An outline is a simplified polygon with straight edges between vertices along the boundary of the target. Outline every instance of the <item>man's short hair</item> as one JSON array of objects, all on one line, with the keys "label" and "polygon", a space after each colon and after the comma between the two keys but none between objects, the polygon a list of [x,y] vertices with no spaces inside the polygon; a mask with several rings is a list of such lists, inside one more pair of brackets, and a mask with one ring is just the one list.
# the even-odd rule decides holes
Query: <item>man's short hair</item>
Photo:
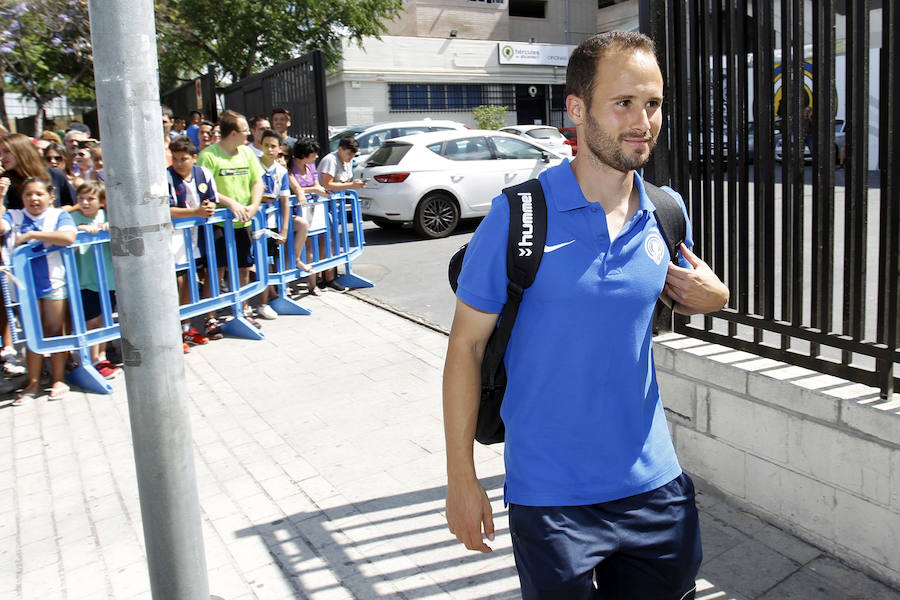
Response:
[{"label": "man's short hair", "polygon": [[228,137],[233,132],[239,131],[238,120],[246,118],[241,114],[233,110],[227,109],[220,114],[218,123],[220,130],[220,135],[223,139]]},{"label": "man's short hair", "polygon": [[248,122],[249,128],[253,129],[257,128],[260,122],[267,121],[271,120],[265,115],[258,114],[250,118]]},{"label": "man's short hair", "polygon": [[195,115],[199,116],[202,121],[203,117],[203,113],[201,111],[197,110],[191,110],[189,113],[189,118],[191,118]]},{"label": "man's short hair", "polygon": [[261,143],[267,138],[274,138],[280,142],[281,140],[281,134],[277,131],[271,128],[268,128],[263,131],[261,135],[260,142]]},{"label": "man's short hair", "polygon": [[340,148],[353,150],[354,152],[358,152],[359,148],[359,143],[354,137],[348,136],[341,138],[338,147]]},{"label": "man's short hair", "polygon": [[314,138],[307,137],[299,140],[293,145],[293,157],[300,159],[314,153],[318,154],[320,151],[320,146]]},{"label": "man's short hair", "polygon": [[655,57],[656,48],[654,42],[644,34],[632,31],[612,31],[595,35],[582,42],[573,52],[569,59],[566,76],[566,94],[578,96],[589,106],[591,104],[598,61],[610,50],[620,50],[632,53],[640,51],[646,52]]},{"label": "man's short hair", "polygon": [[273,119],[275,114],[284,114],[290,121],[291,117],[291,114],[286,108],[280,107],[273,109],[270,115]]},{"label": "man's short hair", "polygon": [[83,123],[77,121],[73,121],[66,127],[65,134],[74,131],[84,133],[90,138],[91,132],[89,127]]},{"label": "man's short hair", "polygon": [[179,136],[170,142],[169,147],[172,154],[180,152],[195,155],[197,154],[197,149],[195,144],[186,136]]},{"label": "man's short hair", "polygon": [[172,109],[166,105],[162,104],[164,105],[161,105],[161,112],[163,116],[169,116],[167,117],[172,118],[174,117],[174,113]]},{"label": "man's short hair", "polygon": [[201,126],[205,126],[214,127],[215,125],[216,124],[211,121],[203,119],[198,125]]}]

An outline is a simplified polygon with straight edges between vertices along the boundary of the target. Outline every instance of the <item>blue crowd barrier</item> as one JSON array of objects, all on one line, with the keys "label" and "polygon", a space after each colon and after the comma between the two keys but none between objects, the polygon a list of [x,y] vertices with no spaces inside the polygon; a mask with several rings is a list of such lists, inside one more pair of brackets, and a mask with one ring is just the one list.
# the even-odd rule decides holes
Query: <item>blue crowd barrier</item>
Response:
[{"label": "blue crowd barrier", "polygon": [[[115,321],[108,289],[103,247],[110,243],[109,232],[102,231],[95,234],[80,232],[72,246],[45,246],[38,241],[16,247],[12,254],[12,274],[6,266],[0,273],[0,284],[15,344],[24,341],[31,351],[41,354],[77,352],[80,365],[65,376],[68,382],[96,393],[112,393],[112,388],[93,366],[90,359],[90,347],[100,343],[111,342],[120,337],[119,324]],[[310,312],[288,297],[287,285],[295,280],[309,275],[296,267],[293,252],[293,219],[288,224],[288,235],[284,244],[279,245],[273,258],[268,255],[266,220],[271,213],[276,214],[277,230],[281,225],[280,201],[264,205],[253,218],[251,227],[252,251],[257,278],[244,286],[240,285],[232,212],[227,209],[217,209],[211,218],[181,218],[173,220],[173,228],[184,236],[186,261],[175,265],[177,275],[186,274],[190,302],[179,308],[180,319],[184,320],[229,308],[233,317],[222,324],[222,331],[229,335],[262,340],[263,333],[247,321],[243,313],[243,303],[262,292],[269,284],[279,288],[279,298],[269,305],[282,314],[306,314]],[[364,243],[359,202],[355,192],[342,192],[312,203],[324,207],[328,216],[325,225],[309,232],[314,256],[304,257],[314,273],[343,265],[346,272],[338,281],[349,287],[371,287],[372,282],[353,274],[351,261],[361,254]],[[33,261],[51,253],[60,253],[65,269],[71,331],[64,335],[45,338],[34,284]],[[82,247],[90,247],[98,277],[102,326],[88,330],[84,316],[75,253]],[[218,226],[224,229],[227,267],[227,289],[220,289],[213,229]],[[197,266],[198,257],[206,268],[209,296],[203,299]],[[202,231],[202,257],[195,256],[190,231],[195,227]],[[291,216],[300,208],[295,197],[291,197]],[[325,253],[319,253],[319,238],[325,239]],[[269,272],[270,262],[274,264],[273,272]]]}]

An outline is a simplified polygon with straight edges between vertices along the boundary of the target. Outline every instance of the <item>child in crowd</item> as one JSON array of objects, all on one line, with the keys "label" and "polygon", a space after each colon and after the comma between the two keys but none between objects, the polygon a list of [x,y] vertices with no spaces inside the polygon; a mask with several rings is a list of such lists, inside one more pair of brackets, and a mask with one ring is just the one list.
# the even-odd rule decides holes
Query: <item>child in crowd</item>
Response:
[{"label": "child in crowd", "polygon": [[[11,245],[21,245],[31,241],[40,241],[47,245],[65,246],[73,243],[77,234],[75,225],[70,214],[53,206],[55,190],[48,180],[37,178],[27,178],[20,189],[24,208],[7,210],[0,203],[0,235],[13,232],[7,242]],[[65,270],[61,256],[57,251],[33,261],[35,291],[38,299],[44,336],[48,337],[61,335],[65,318],[67,291],[65,281]],[[19,405],[36,397],[40,390],[43,356],[28,350],[26,359],[27,383],[12,404]],[[52,380],[49,395],[49,400],[61,400],[68,394],[69,388],[64,381],[67,352],[51,354]]]},{"label": "child in crowd", "polygon": [[[326,206],[314,204],[305,205],[305,197],[314,195],[328,199],[329,193],[319,183],[315,162],[318,158],[320,148],[318,142],[312,138],[303,138],[296,142],[291,153],[292,160],[289,165],[296,196],[303,199],[305,217],[314,229],[326,226],[325,217]],[[310,295],[320,296],[322,292],[316,285],[316,276],[312,275],[307,278],[308,291]],[[319,235],[318,240],[319,256],[325,258],[325,236]],[[335,277],[333,270],[327,270],[323,276],[325,284],[329,284]],[[307,241],[307,259],[312,260],[312,242]]]},{"label": "child in crowd", "polygon": [[[265,129],[261,135],[261,146],[262,154],[260,161],[265,170],[262,178],[264,183],[263,202],[270,202],[280,199],[281,224],[280,237],[277,241],[269,239],[269,256],[276,256],[275,243],[285,243],[288,236],[288,221],[291,217],[289,199],[291,195],[290,178],[287,169],[276,160],[281,152],[281,135],[273,129]],[[300,216],[293,216],[295,261],[296,267],[305,272],[311,272],[311,267],[302,261],[300,253],[305,245],[308,229],[308,222]],[[274,287],[269,286],[262,292],[258,312],[260,317],[266,319],[276,319],[278,314],[268,305],[269,300],[275,297]],[[270,229],[276,226],[275,215],[270,215],[268,225]]]},{"label": "child in crowd", "polygon": [[[171,141],[172,165],[167,170],[171,218],[195,217],[210,218],[216,209],[216,186],[214,178],[210,170],[195,164],[197,159],[197,149],[191,140],[184,135]],[[223,335],[214,316],[210,315],[206,325],[206,336],[200,333],[186,320],[182,322],[183,351],[187,354],[191,345],[205,344],[211,339],[221,339]],[[205,247],[202,228],[194,227],[190,231],[191,244],[198,273],[206,267],[201,257],[201,247]],[[172,241],[172,249],[177,265],[185,264],[188,260],[183,229],[174,230]],[[183,271],[177,278],[180,304],[190,304],[189,271]],[[209,296],[209,281],[204,286],[204,293]]]},{"label": "child in crowd", "polygon": [[[90,180],[80,185],[76,191],[76,210],[70,214],[78,230],[93,234],[108,230],[105,187],[100,181]],[[94,246],[78,246],[75,256],[79,274],[80,290],[84,315],[87,329],[95,329],[104,326],[100,296],[100,287],[94,257]],[[91,347],[90,351],[92,364],[105,379],[112,379],[121,371],[106,358],[106,344],[102,343]],[[103,243],[102,250],[111,310],[116,310],[116,294],[109,245]]]},{"label": "child in crowd", "polygon": [[96,180],[103,183],[105,180],[103,169],[102,149],[100,143],[96,143],[90,147],[90,156],[93,167],[86,179]]}]

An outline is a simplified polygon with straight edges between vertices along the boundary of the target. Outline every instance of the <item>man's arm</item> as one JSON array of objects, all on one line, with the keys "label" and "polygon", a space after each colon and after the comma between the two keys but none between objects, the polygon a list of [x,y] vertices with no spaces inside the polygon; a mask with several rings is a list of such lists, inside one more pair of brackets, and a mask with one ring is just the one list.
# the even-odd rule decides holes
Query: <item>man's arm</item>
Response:
[{"label": "man's arm", "polygon": [[321,178],[322,187],[330,191],[341,191],[351,189],[361,189],[365,184],[362,180],[356,179],[349,182],[337,182],[331,174],[327,173],[322,173],[320,178]]},{"label": "man's arm", "polygon": [[723,282],[718,278],[708,265],[688,249],[686,245],[681,244],[681,253],[693,268],[685,268],[669,263],[665,286],[661,297],[664,303],[671,307],[674,301],[674,313],[688,316],[696,314],[703,314],[719,310],[725,306],[729,300],[730,292]]},{"label": "man's arm", "polygon": [[265,186],[261,177],[255,180],[251,189],[251,201],[248,207],[247,207],[249,219],[253,218],[259,209],[261,202]]},{"label": "man's arm", "polygon": [[490,502],[476,475],[473,454],[474,435],[481,390],[481,364],[487,342],[497,322],[498,315],[477,310],[458,299],[450,335],[443,376],[443,406],[448,478],[446,505],[446,516],[451,533],[469,549],[487,553],[492,551],[482,540],[482,524],[487,540],[494,540],[494,527]]}]

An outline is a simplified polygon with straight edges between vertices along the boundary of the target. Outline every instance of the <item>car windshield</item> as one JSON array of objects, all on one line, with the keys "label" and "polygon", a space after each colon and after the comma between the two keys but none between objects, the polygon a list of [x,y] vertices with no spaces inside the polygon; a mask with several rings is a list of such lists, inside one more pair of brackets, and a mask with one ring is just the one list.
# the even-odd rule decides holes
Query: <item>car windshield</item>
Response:
[{"label": "car windshield", "polygon": [[398,164],[412,147],[410,144],[386,143],[373,153],[366,163],[366,167],[386,166],[390,166]]},{"label": "car windshield", "polygon": [[331,152],[337,150],[340,140],[345,137],[356,137],[368,128],[350,128],[336,134],[329,139],[329,148]]},{"label": "car windshield", "polygon": [[541,128],[539,129],[533,129],[526,132],[530,137],[545,140],[557,140],[565,137],[556,129],[552,128]]}]

